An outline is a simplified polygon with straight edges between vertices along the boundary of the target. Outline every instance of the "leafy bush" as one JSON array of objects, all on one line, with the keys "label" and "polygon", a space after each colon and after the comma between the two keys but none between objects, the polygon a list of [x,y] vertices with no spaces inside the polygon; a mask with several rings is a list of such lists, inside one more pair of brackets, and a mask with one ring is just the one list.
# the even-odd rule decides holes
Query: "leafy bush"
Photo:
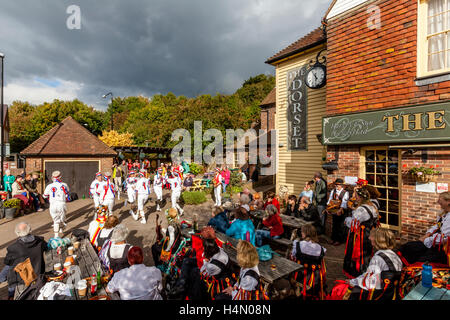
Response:
[{"label": "leafy bush", "polygon": [[194,162],[189,165],[190,167],[190,173],[191,173],[197,176],[197,175],[205,173],[204,172],[204,167]]},{"label": "leafy bush", "polygon": [[17,198],[13,198],[13,199],[8,200],[3,203],[3,207],[8,208],[20,208],[21,204],[21,200]]},{"label": "leafy bush", "polygon": [[192,205],[201,204],[207,201],[205,192],[199,191],[192,191],[190,192],[183,192],[182,195],[182,199],[184,203],[188,205]]},{"label": "leafy bush", "polygon": [[231,186],[232,192],[233,194],[237,194],[243,191],[243,190],[242,186]]},{"label": "leafy bush", "polygon": [[241,186],[242,184],[241,174],[240,174],[238,170],[230,170],[230,181],[229,185],[232,187]]}]

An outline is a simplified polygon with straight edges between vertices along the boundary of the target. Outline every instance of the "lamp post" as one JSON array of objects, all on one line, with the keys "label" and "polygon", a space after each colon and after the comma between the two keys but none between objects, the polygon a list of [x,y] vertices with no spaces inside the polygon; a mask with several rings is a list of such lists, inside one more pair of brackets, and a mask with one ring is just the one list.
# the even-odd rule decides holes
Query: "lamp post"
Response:
[{"label": "lamp post", "polygon": [[1,130],[0,134],[1,154],[1,182],[0,184],[2,188],[0,189],[4,190],[4,154],[5,150],[4,143],[4,93],[4,60],[5,56],[4,54],[0,52],[1,66],[1,93],[0,108]]},{"label": "lamp post", "polygon": [[[111,92],[108,93],[102,96],[103,98],[107,98],[107,96],[111,95],[111,108],[113,108],[113,93]],[[113,129],[113,109],[111,109],[111,132]]]}]

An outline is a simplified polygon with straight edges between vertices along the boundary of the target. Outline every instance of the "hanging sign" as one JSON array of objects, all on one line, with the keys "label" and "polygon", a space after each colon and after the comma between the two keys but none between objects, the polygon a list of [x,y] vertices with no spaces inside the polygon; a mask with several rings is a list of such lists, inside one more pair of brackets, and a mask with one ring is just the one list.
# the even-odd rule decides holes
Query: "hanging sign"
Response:
[{"label": "hanging sign", "polygon": [[302,67],[288,71],[287,74],[288,102],[287,109],[288,131],[288,150],[307,150],[307,87],[305,82],[305,78],[308,68],[307,64]]}]

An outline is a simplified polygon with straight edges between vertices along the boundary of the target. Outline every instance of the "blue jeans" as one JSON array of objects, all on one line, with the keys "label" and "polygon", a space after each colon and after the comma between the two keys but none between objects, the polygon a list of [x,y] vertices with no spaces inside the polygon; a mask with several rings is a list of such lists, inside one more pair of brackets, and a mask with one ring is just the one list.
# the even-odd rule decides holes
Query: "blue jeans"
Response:
[{"label": "blue jeans", "polygon": [[226,193],[227,184],[224,182],[222,182],[223,190],[224,193]]},{"label": "blue jeans", "polygon": [[270,235],[270,231],[268,230],[256,230],[255,236],[256,244],[257,247],[261,247],[264,239],[278,239],[281,237],[279,236],[271,237]]},{"label": "blue jeans", "polygon": [[39,210],[40,208],[40,204],[39,197],[34,194],[35,193],[30,192],[31,197],[32,197],[35,209],[35,210]]}]

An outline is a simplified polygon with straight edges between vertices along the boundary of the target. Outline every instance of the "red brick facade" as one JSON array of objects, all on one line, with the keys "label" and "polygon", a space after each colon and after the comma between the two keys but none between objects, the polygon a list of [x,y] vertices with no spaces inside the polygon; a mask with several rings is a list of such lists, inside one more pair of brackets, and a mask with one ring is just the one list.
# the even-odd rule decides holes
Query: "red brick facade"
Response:
[{"label": "red brick facade", "polygon": [[275,104],[270,106],[265,106],[261,111],[261,129],[268,131],[276,129],[275,128],[275,116],[276,108]]},{"label": "red brick facade", "polygon": [[327,67],[328,71],[327,92],[327,111],[328,115],[352,112],[437,102],[450,99],[450,81],[422,86],[415,85],[417,69],[417,20],[418,0],[381,0],[370,3],[378,6],[381,11],[381,29],[370,30],[366,24],[370,16],[366,6],[328,21],[327,34],[328,60]]},{"label": "red brick facade", "polygon": [[[367,11],[368,4],[352,11],[347,12],[327,22],[327,78],[327,116],[389,108],[397,108],[415,105],[423,105],[439,102],[450,101],[450,80],[421,86],[416,84],[417,70],[417,20],[418,0],[381,0],[369,3],[379,7],[381,15],[381,29],[369,30],[367,23],[370,15]],[[450,183],[450,148],[418,148],[412,155],[406,152],[410,147],[405,146],[400,152],[401,156],[399,165],[403,172],[401,176],[401,213],[400,236],[403,241],[416,240],[425,233],[427,229],[435,220],[440,207],[436,204],[438,193],[416,192],[416,183],[407,172],[413,166],[437,166],[442,173],[437,182]],[[360,176],[360,149],[363,145],[328,146],[327,155],[329,161],[336,160],[337,152],[339,170],[328,173],[328,182],[347,176]],[[427,160],[423,160],[422,153],[427,153]],[[386,141],[385,146],[390,144]]]}]

